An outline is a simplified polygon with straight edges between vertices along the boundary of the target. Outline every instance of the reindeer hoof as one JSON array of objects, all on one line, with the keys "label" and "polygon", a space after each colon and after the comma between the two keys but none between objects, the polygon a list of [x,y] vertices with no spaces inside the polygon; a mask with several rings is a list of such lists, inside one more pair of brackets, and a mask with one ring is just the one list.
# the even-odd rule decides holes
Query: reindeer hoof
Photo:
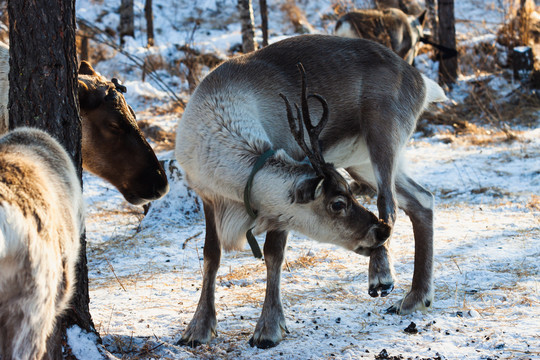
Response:
[{"label": "reindeer hoof", "polygon": [[193,340],[185,339],[181,338],[176,344],[176,345],[181,346],[188,346],[194,348],[195,348],[202,344],[201,342],[197,340]]},{"label": "reindeer hoof", "polygon": [[249,345],[252,347],[256,347],[262,349],[266,349],[274,347],[278,345],[280,343],[269,340],[261,340],[257,343],[255,345],[254,337],[251,337],[249,341]]},{"label": "reindeer hoof", "polygon": [[390,314],[405,315],[411,314],[415,311],[419,310],[423,312],[427,311],[431,307],[432,303],[433,296],[428,294],[419,295],[412,292],[410,292],[402,299],[393,305],[386,309],[386,312]]},{"label": "reindeer hoof", "polygon": [[368,292],[371,297],[378,297],[379,295],[379,289],[380,291],[380,295],[381,297],[385,297],[389,295],[393,290],[394,289],[394,285],[395,284],[392,283],[388,284],[382,284],[378,286],[370,286]]}]

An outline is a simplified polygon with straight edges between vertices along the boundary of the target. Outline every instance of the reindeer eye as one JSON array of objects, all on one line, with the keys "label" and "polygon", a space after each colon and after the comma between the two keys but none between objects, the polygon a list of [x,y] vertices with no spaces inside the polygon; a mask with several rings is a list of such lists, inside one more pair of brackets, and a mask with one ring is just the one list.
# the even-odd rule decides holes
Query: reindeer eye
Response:
[{"label": "reindeer eye", "polygon": [[114,122],[110,122],[108,125],[109,130],[114,134],[118,134],[122,132],[122,128],[116,123]]},{"label": "reindeer eye", "polygon": [[338,199],[338,200],[333,201],[330,205],[332,212],[337,213],[341,212],[343,210],[347,207],[347,203],[343,200],[342,199]]}]

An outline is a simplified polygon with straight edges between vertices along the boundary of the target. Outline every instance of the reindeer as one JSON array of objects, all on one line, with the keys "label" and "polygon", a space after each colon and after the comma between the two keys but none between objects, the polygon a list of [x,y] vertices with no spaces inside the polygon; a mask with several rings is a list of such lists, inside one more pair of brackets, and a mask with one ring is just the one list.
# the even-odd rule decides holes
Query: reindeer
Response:
[{"label": "reindeer", "polygon": [[80,236],[84,223],[83,202],[80,183],[72,162],[65,150],[48,134],[40,130],[28,128],[19,128],[0,137],[0,357],[4,360],[15,360],[20,359],[41,360],[46,350],[47,339],[54,330],[56,319],[67,307],[73,292],[75,280],[75,267],[79,252]]},{"label": "reindeer", "polygon": [[405,13],[405,14],[410,15],[419,16],[424,10],[418,2],[414,0],[375,0],[375,4],[378,9],[382,9],[395,8],[399,9]]},{"label": "reindeer", "polygon": [[[387,310],[393,313],[406,314],[431,307],[433,297],[433,199],[431,194],[408,176],[399,162],[406,143],[414,130],[418,116],[429,103],[446,99],[441,88],[385,47],[372,41],[320,35],[303,35],[278,42],[255,52],[228,60],[213,71],[198,86],[178,124],[175,156],[185,171],[188,183],[202,199],[206,224],[203,283],[198,306],[179,343],[193,346],[209,342],[216,333],[216,317],[214,301],[215,282],[222,250],[242,249],[250,235],[266,232],[264,255],[267,271],[266,298],[250,344],[262,348],[276,346],[287,330],[280,294],[280,275],[289,230],[296,231],[321,242],[331,243],[370,257],[368,293],[372,296],[387,296],[394,288],[394,270],[389,253],[389,238],[396,219],[397,206],[402,207],[411,219],[415,236],[415,264],[411,291]],[[336,169],[344,168],[358,183],[377,191],[378,217],[359,204],[344,177]],[[302,82],[301,107],[293,110],[288,99],[296,98],[299,91],[296,68],[300,61],[308,75]],[[317,125],[310,124],[311,117],[322,118]],[[305,133],[299,121],[300,116],[304,119]],[[308,92],[308,87],[317,91],[314,95]]]},{"label": "reindeer", "polygon": [[414,59],[418,51],[418,44],[423,37],[423,29],[426,11],[424,11],[418,16],[411,16],[396,8],[389,8],[381,10],[370,9],[364,10],[357,10],[347,13],[338,19],[335,29],[334,34],[339,36],[355,38],[360,38],[372,40],[382,44],[391,49],[410,64],[413,64]]},{"label": "reindeer", "polygon": [[[144,137],[137,124],[135,114],[132,108],[127,104],[123,95],[128,90],[115,78],[109,81],[95,71],[88,62],[82,60],[79,70],[78,82],[79,88],[78,92],[82,125],[82,148],[83,168],[108,181],[117,188],[128,202],[137,205],[141,205],[164,196],[168,191],[169,187],[165,172],[152,149]],[[9,61],[9,50],[7,46],[0,43],[0,134],[6,131],[9,125],[7,108]]]}]

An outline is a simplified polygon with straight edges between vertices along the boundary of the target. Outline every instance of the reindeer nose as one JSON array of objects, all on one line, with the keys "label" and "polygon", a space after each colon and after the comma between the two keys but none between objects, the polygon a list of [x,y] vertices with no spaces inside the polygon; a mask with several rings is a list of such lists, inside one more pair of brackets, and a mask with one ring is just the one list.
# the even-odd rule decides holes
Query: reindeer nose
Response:
[{"label": "reindeer nose", "polygon": [[153,182],[153,191],[154,199],[156,199],[160,198],[166,194],[167,194],[169,190],[169,186],[167,178],[164,172],[160,170],[158,170],[154,177]]}]

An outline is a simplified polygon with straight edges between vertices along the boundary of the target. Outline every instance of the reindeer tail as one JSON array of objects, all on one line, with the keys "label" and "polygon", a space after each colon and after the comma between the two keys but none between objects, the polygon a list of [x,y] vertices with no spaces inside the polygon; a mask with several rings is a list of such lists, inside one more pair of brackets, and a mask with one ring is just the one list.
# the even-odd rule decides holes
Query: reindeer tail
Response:
[{"label": "reindeer tail", "polygon": [[426,97],[424,101],[424,107],[433,102],[442,102],[448,99],[446,96],[443,89],[434,81],[422,74],[423,79],[426,87]]}]

